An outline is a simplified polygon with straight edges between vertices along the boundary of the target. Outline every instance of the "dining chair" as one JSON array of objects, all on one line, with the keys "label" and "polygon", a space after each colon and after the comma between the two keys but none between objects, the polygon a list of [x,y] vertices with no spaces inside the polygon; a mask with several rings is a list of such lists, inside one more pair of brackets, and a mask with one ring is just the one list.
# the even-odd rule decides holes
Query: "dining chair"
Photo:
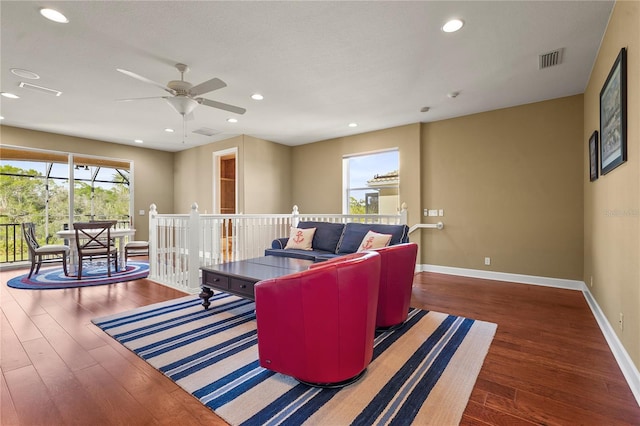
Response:
[{"label": "dining chair", "polygon": [[82,279],[83,259],[103,258],[107,258],[107,275],[111,277],[111,260],[114,260],[114,268],[117,272],[118,266],[118,254],[117,249],[111,238],[111,228],[115,226],[116,221],[104,221],[82,222],[74,223],[75,237],[78,256],[78,269],[77,278]]},{"label": "dining chair", "polygon": [[29,256],[31,263],[30,271],[27,278],[30,279],[33,273],[38,274],[43,263],[51,263],[62,262],[65,276],[68,276],[67,263],[67,259],[70,249],[67,245],[40,245],[36,239],[35,224],[31,222],[27,222],[22,224],[23,235],[28,245],[29,251]]}]

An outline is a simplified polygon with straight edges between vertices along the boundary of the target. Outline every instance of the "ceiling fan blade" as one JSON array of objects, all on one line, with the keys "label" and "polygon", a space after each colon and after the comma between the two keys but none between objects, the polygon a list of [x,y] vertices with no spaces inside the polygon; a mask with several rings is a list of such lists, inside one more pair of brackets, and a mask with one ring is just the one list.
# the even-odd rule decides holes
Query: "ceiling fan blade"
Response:
[{"label": "ceiling fan blade", "polygon": [[146,83],[153,85],[166,91],[173,95],[177,94],[174,90],[169,88],[162,84],[146,78],[130,71],[118,68],[117,71],[118,71],[126,75]]},{"label": "ceiling fan blade", "polygon": [[155,99],[164,99],[168,97],[143,97],[141,98],[136,98],[120,99],[116,99],[117,102],[126,102],[142,100]]},{"label": "ceiling fan blade", "polygon": [[219,102],[203,98],[197,98],[196,100],[201,104],[212,107],[235,113],[240,114],[244,114],[246,111],[246,109],[239,107]]},{"label": "ceiling fan blade", "polygon": [[196,96],[200,95],[216,90],[220,89],[227,86],[225,82],[217,78],[214,78],[199,84],[195,86],[190,89],[190,93],[192,96]]}]

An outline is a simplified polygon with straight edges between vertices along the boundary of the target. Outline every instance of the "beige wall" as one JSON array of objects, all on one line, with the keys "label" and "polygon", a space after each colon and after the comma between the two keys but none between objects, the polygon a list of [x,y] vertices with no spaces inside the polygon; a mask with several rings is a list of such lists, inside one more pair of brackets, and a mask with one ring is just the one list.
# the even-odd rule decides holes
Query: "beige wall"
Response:
[{"label": "beige wall", "polygon": [[[423,124],[422,129],[422,203],[424,208],[444,210],[444,217],[427,219],[442,219],[445,225],[444,231],[422,230],[422,263],[427,264],[567,279],[582,280],[583,259],[582,188],[582,120],[583,98],[579,95],[570,97]],[[491,257],[491,266],[484,266],[484,257]]]},{"label": "beige wall", "polygon": [[[627,66],[628,84],[627,115],[628,119],[627,138],[628,161],[594,182],[589,182],[588,149],[585,141],[583,157],[584,170],[582,176],[585,203],[584,214],[585,227],[584,234],[584,279],[588,285],[594,280],[590,290],[637,367],[640,367],[640,137],[640,2],[618,1],[614,9],[585,93],[583,140],[586,141],[594,130],[599,130],[599,93],[621,48],[627,47]],[[618,323],[620,313],[624,313],[624,330],[620,330]]]},{"label": "beige wall", "polygon": [[408,219],[409,225],[420,223],[420,125],[418,123],[372,132],[293,147],[291,162],[292,192],[292,200],[299,208],[302,213],[342,213],[342,158],[348,155],[372,152],[395,148],[399,148],[400,174],[400,203],[406,203],[408,207]]},{"label": "beige wall", "polygon": [[175,195],[174,200],[176,213],[188,213],[192,204],[196,202],[201,213],[213,213],[213,168],[215,152],[236,148],[238,153],[237,160],[238,175],[237,177],[238,197],[237,212],[246,214],[287,213],[291,212],[290,155],[291,147],[243,135],[175,153],[174,174]]},{"label": "beige wall", "polygon": [[266,214],[270,213],[281,214],[291,213],[293,205],[291,198],[291,147],[247,136],[244,136],[245,144],[245,155],[244,162],[245,178],[244,197],[245,213],[252,214]]},{"label": "beige wall", "polygon": [[[0,126],[0,139],[3,145],[11,145],[72,153],[92,155],[133,161],[134,197],[134,209],[133,224],[136,229],[135,239],[148,240],[148,212],[150,204],[155,203],[162,212],[173,212],[173,153],[129,146],[44,132],[23,129],[7,126]],[[140,210],[146,211],[144,216],[137,215]]]},{"label": "beige wall", "polygon": [[242,135],[233,138],[189,149],[175,153],[174,174],[175,195],[174,199],[175,213],[189,213],[191,206],[194,202],[198,204],[199,212],[203,214],[208,213],[213,213],[213,174],[214,152],[235,148],[238,152],[237,164],[238,172],[237,180],[238,190],[238,199],[237,212],[244,211],[243,196],[244,176],[243,171],[244,145]]}]

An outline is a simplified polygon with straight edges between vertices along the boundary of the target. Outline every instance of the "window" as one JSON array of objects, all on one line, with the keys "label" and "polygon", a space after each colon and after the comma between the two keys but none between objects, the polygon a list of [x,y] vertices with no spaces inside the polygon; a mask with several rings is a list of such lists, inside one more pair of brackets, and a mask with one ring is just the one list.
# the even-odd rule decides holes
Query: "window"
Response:
[{"label": "window", "polygon": [[129,170],[93,164],[85,158],[79,162],[76,158],[74,169],[74,222],[79,222],[97,220],[116,220],[124,225],[129,225],[129,202],[130,196],[129,179]]},{"label": "window", "polygon": [[343,214],[397,214],[399,206],[399,153],[397,149],[390,151],[350,156],[343,159],[343,185],[344,189],[343,208]]},{"label": "window", "polygon": [[[107,219],[117,220],[120,226],[129,225],[132,206],[131,200],[130,175],[131,163],[126,161],[15,147],[1,146],[0,153],[0,228],[3,232],[0,238],[0,261],[1,262],[14,260],[7,253],[21,252],[20,248],[14,246],[14,239],[20,240],[21,231],[19,225],[23,222],[35,222],[38,240],[42,243],[61,243],[55,233],[69,224],[69,212],[73,210],[73,222]],[[69,208],[73,199],[73,209]]]}]

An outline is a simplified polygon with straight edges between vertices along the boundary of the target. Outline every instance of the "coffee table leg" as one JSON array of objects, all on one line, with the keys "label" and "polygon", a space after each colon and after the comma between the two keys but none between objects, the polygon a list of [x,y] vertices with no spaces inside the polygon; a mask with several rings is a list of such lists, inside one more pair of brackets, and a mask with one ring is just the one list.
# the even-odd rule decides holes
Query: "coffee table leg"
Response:
[{"label": "coffee table leg", "polygon": [[200,298],[203,299],[202,306],[207,310],[210,305],[209,299],[213,296],[214,293],[212,289],[202,286],[202,291],[199,295]]}]

